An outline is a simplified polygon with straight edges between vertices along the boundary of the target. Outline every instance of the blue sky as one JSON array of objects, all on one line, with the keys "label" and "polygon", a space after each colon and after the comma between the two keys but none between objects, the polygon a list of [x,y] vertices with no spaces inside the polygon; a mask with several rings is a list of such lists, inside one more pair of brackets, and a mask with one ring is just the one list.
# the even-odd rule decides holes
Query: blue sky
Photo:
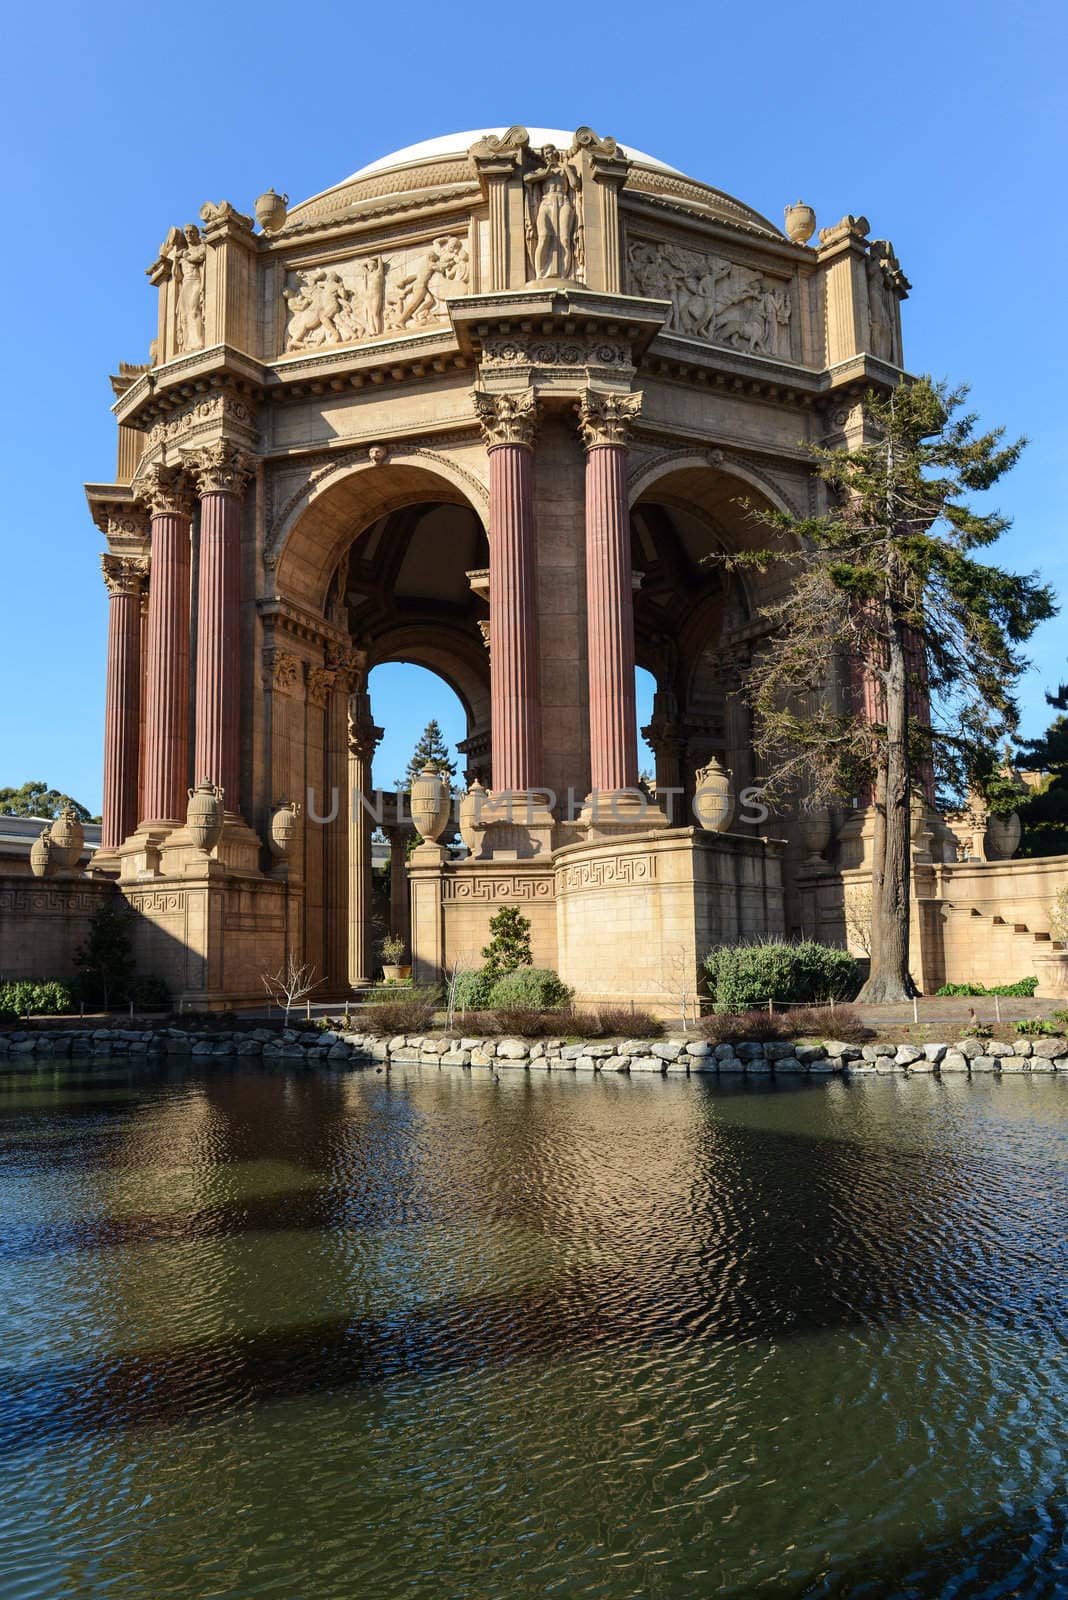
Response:
[{"label": "blue sky", "polygon": [[[186,1],[176,8],[103,4],[17,7],[5,25],[3,95],[7,248],[2,253],[5,350],[4,611],[0,642],[0,785],[38,777],[100,807],[106,601],[97,561],[102,540],[89,519],[80,484],[113,475],[114,432],[108,376],[119,360],[142,361],[154,331],[154,295],[143,276],[169,226],[195,219],[204,201],[228,199],[244,211],[268,185],[302,199],[394,148],[451,130],[503,124],[596,128],[740,197],[776,220],[787,202],[804,198],[824,226],[851,211],[869,216],[875,237],[891,237],[914,290],[905,308],[905,350],[911,368],[970,382],[980,417],[1031,437],[1030,449],[996,496],[1016,526],[996,549],[1003,564],[1038,570],[1067,598],[1064,247],[1068,10],[1061,4],[928,3],[725,6],[661,3],[536,9],[498,4],[374,6]],[[456,727],[455,702],[443,685],[424,694],[395,669],[375,675],[375,715],[390,731],[377,772],[388,782],[402,767],[427,715]],[[1026,731],[1048,721],[1041,690],[1066,674],[1064,619],[1045,625],[1030,650],[1037,667],[1023,685]]]}]

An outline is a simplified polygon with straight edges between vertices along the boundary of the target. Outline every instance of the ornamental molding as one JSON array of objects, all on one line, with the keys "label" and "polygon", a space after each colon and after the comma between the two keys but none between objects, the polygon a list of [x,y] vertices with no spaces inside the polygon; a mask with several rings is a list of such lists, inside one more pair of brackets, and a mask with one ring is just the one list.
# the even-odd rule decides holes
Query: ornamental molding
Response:
[{"label": "ornamental molding", "polygon": [[632,367],[632,354],[629,342],[602,337],[570,337],[565,334],[555,337],[525,337],[521,335],[486,335],[482,340],[481,367],[513,369],[524,366],[577,368],[590,366],[613,367]]},{"label": "ornamental molding", "polygon": [[532,447],[537,428],[538,410],[534,389],[530,387],[522,390],[493,393],[477,389],[472,392],[473,407],[487,448],[505,445]]},{"label": "ornamental molding", "polygon": [[616,446],[626,448],[629,444],[633,424],[640,412],[643,398],[641,392],[621,394],[591,389],[586,390],[575,408],[579,418],[579,430],[586,449],[604,446]]},{"label": "ornamental molding", "polygon": [[195,501],[193,490],[181,468],[157,464],[148,468],[134,487],[134,495],[138,502],[145,507],[153,518],[166,515],[180,516],[188,519],[192,517]]},{"label": "ornamental molding", "polygon": [[132,545],[146,546],[149,534],[149,518],[134,499],[106,500],[90,494],[89,505],[94,524],[113,548]]},{"label": "ornamental molding", "polygon": [[257,430],[256,406],[234,390],[225,389],[218,393],[191,403],[155,423],[146,433],[146,450],[152,450],[183,440],[191,434],[218,427],[233,429],[251,442],[255,437]]},{"label": "ornamental molding", "polygon": [[330,692],[334,685],[334,673],[322,666],[308,666],[306,677],[306,695],[308,704],[317,709],[324,710],[328,703]]},{"label": "ornamental molding", "polygon": [[301,657],[291,652],[268,645],[262,652],[264,684],[266,688],[276,693],[289,694],[301,686],[303,679],[303,661]]},{"label": "ornamental molding", "polygon": [[537,875],[516,873],[505,875],[472,872],[459,876],[446,875],[443,884],[443,900],[446,904],[473,902],[484,903],[552,901],[555,895],[552,875],[542,870]]},{"label": "ornamental molding", "polygon": [[16,915],[56,915],[67,916],[80,913],[91,914],[99,908],[101,901],[99,894],[87,890],[73,891],[56,888],[27,889],[0,890],[0,913],[8,913]]},{"label": "ornamental molding", "polygon": [[224,440],[217,440],[203,447],[183,451],[183,459],[187,470],[193,478],[201,497],[209,493],[232,493],[241,499],[254,472],[255,461],[231,442]]},{"label": "ornamental molding", "polygon": [[627,887],[649,883],[657,877],[657,860],[653,854],[635,856],[625,856],[618,859],[588,861],[561,866],[556,873],[556,890],[558,894],[586,888]]},{"label": "ornamental molding", "polygon": [[146,558],[103,554],[101,558],[102,575],[110,597],[140,597],[147,583],[149,564]]},{"label": "ornamental molding", "polygon": [[155,915],[184,914],[187,908],[187,895],[185,891],[156,889],[143,891],[125,887],[122,893],[132,909],[142,914]]}]

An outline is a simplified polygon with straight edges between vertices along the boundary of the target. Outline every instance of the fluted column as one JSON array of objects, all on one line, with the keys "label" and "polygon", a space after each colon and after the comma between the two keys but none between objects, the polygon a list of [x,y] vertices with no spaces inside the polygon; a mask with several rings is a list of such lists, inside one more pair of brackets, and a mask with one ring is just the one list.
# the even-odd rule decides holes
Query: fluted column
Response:
[{"label": "fluted column", "polygon": [[240,812],[240,617],[241,595],[240,551],[242,498],[250,475],[250,462],[242,452],[222,440],[185,456],[201,498],[197,607],[196,698],[194,777],[197,782],[208,779],[222,788],[227,812]]},{"label": "fluted column", "polygon": [[104,785],[101,844],[103,849],[116,849],[137,826],[138,780],[141,707],[141,599],[148,564],[139,558],[103,555],[102,569],[109,596],[109,617],[105,715]]},{"label": "fluted column", "polygon": [[350,810],[349,821],[349,923],[348,966],[350,986],[356,987],[370,982],[374,966],[371,931],[372,876],[371,871],[371,824],[368,812],[360,802],[361,795],[371,799],[373,754],[385,730],[374,725],[367,693],[363,691],[350,696],[348,717],[349,781]]},{"label": "fluted column", "polygon": [[179,822],[185,817],[187,802],[189,727],[190,523],[193,501],[184,476],[179,469],[157,467],[146,480],[140,495],[150,512],[152,576],[149,595],[147,659],[145,677],[146,698],[145,775],[142,822]]},{"label": "fluted column", "polygon": [[586,592],[592,792],[596,793],[636,788],[638,781],[633,594],[626,460],[629,427],[641,406],[641,394],[613,394],[587,390],[578,408],[580,429],[586,449]]},{"label": "fluted column", "polygon": [[533,389],[497,395],[475,390],[474,401],[489,455],[490,501],[490,623],[491,721],[493,748],[492,786],[495,793],[530,789],[539,782],[541,765],[540,706],[532,469],[537,410]]},{"label": "fluted column", "polygon": [[390,848],[390,931],[394,936],[403,940],[407,957],[410,953],[410,902],[406,855],[408,831],[401,826],[387,826],[385,830]]}]

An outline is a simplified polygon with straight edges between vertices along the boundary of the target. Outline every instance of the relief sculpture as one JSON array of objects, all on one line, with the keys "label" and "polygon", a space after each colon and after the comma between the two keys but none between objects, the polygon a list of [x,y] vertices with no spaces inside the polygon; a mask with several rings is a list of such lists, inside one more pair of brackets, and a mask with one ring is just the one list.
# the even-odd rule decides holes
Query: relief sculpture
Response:
[{"label": "relief sculpture", "polygon": [[172,230],[163,248],[163,254],[171,258],[176,289],[175,306],[175,345],[179,354],[203,348],[205,339],[204,298],[204,273],[206,254],[197,225],[187,224],[182,231]]},{"label": "relief sculpture", "polygon": [[581,279],[583,264],[581,185],[577,170],[564,153],[549,144],[537,154],[542,164],[524,177],[528,190],[528,212],[526,222],[526,242],[532,277],[536,279]]},{"label": "relief sculpture", "polygon": [[742,351],[789,360],[791,356],[790,325],[792,314],[791,296],[783,281],[767,277],[745,265],[673,245],[637,239],[630,244],[628,259],[632,289],[638,294],[671,302],[667,326],[682,335]]},{"label": "relief sculpture", "polygon": [[428,249],[399,251],[389,258],[374,256],[333,267],[298,271],[282,292],[289,310],[285,348],[289,352],[371,339],[389,332],[414,331],[447,320],[447,300],[469,292],[470,272],[467,246],[461,237],[446,236],[434,239]]}]

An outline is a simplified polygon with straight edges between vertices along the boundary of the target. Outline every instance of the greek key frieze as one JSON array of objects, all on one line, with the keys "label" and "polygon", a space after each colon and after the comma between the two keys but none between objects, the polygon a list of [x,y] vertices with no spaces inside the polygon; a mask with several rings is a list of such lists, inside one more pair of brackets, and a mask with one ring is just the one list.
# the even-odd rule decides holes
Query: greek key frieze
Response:
[{"label": "greek key frieze", "polygon": [[38,889],[11,889],[0,891],[0,914],[23,916],[32,914],[59,915],[91,914],[101,905],[100,896],[84,891],[66,891],[59,889],[42,888]]},{"label": "greek key frieze", "polygon": [[443,888],[443,900],[447,903],[481,903],[551,901],[554,893],[552,880],[546,875],[537,877],[521,875],[507,876],[465,874],[464,878],[446,877]]},{"label": "greek key frieze", "polygon": [[628,856],[615,860],[597,860],[566,865],[557,870],[557,892],[586,888],[641,886],[656,879],[656,857],[651,855]]}]

